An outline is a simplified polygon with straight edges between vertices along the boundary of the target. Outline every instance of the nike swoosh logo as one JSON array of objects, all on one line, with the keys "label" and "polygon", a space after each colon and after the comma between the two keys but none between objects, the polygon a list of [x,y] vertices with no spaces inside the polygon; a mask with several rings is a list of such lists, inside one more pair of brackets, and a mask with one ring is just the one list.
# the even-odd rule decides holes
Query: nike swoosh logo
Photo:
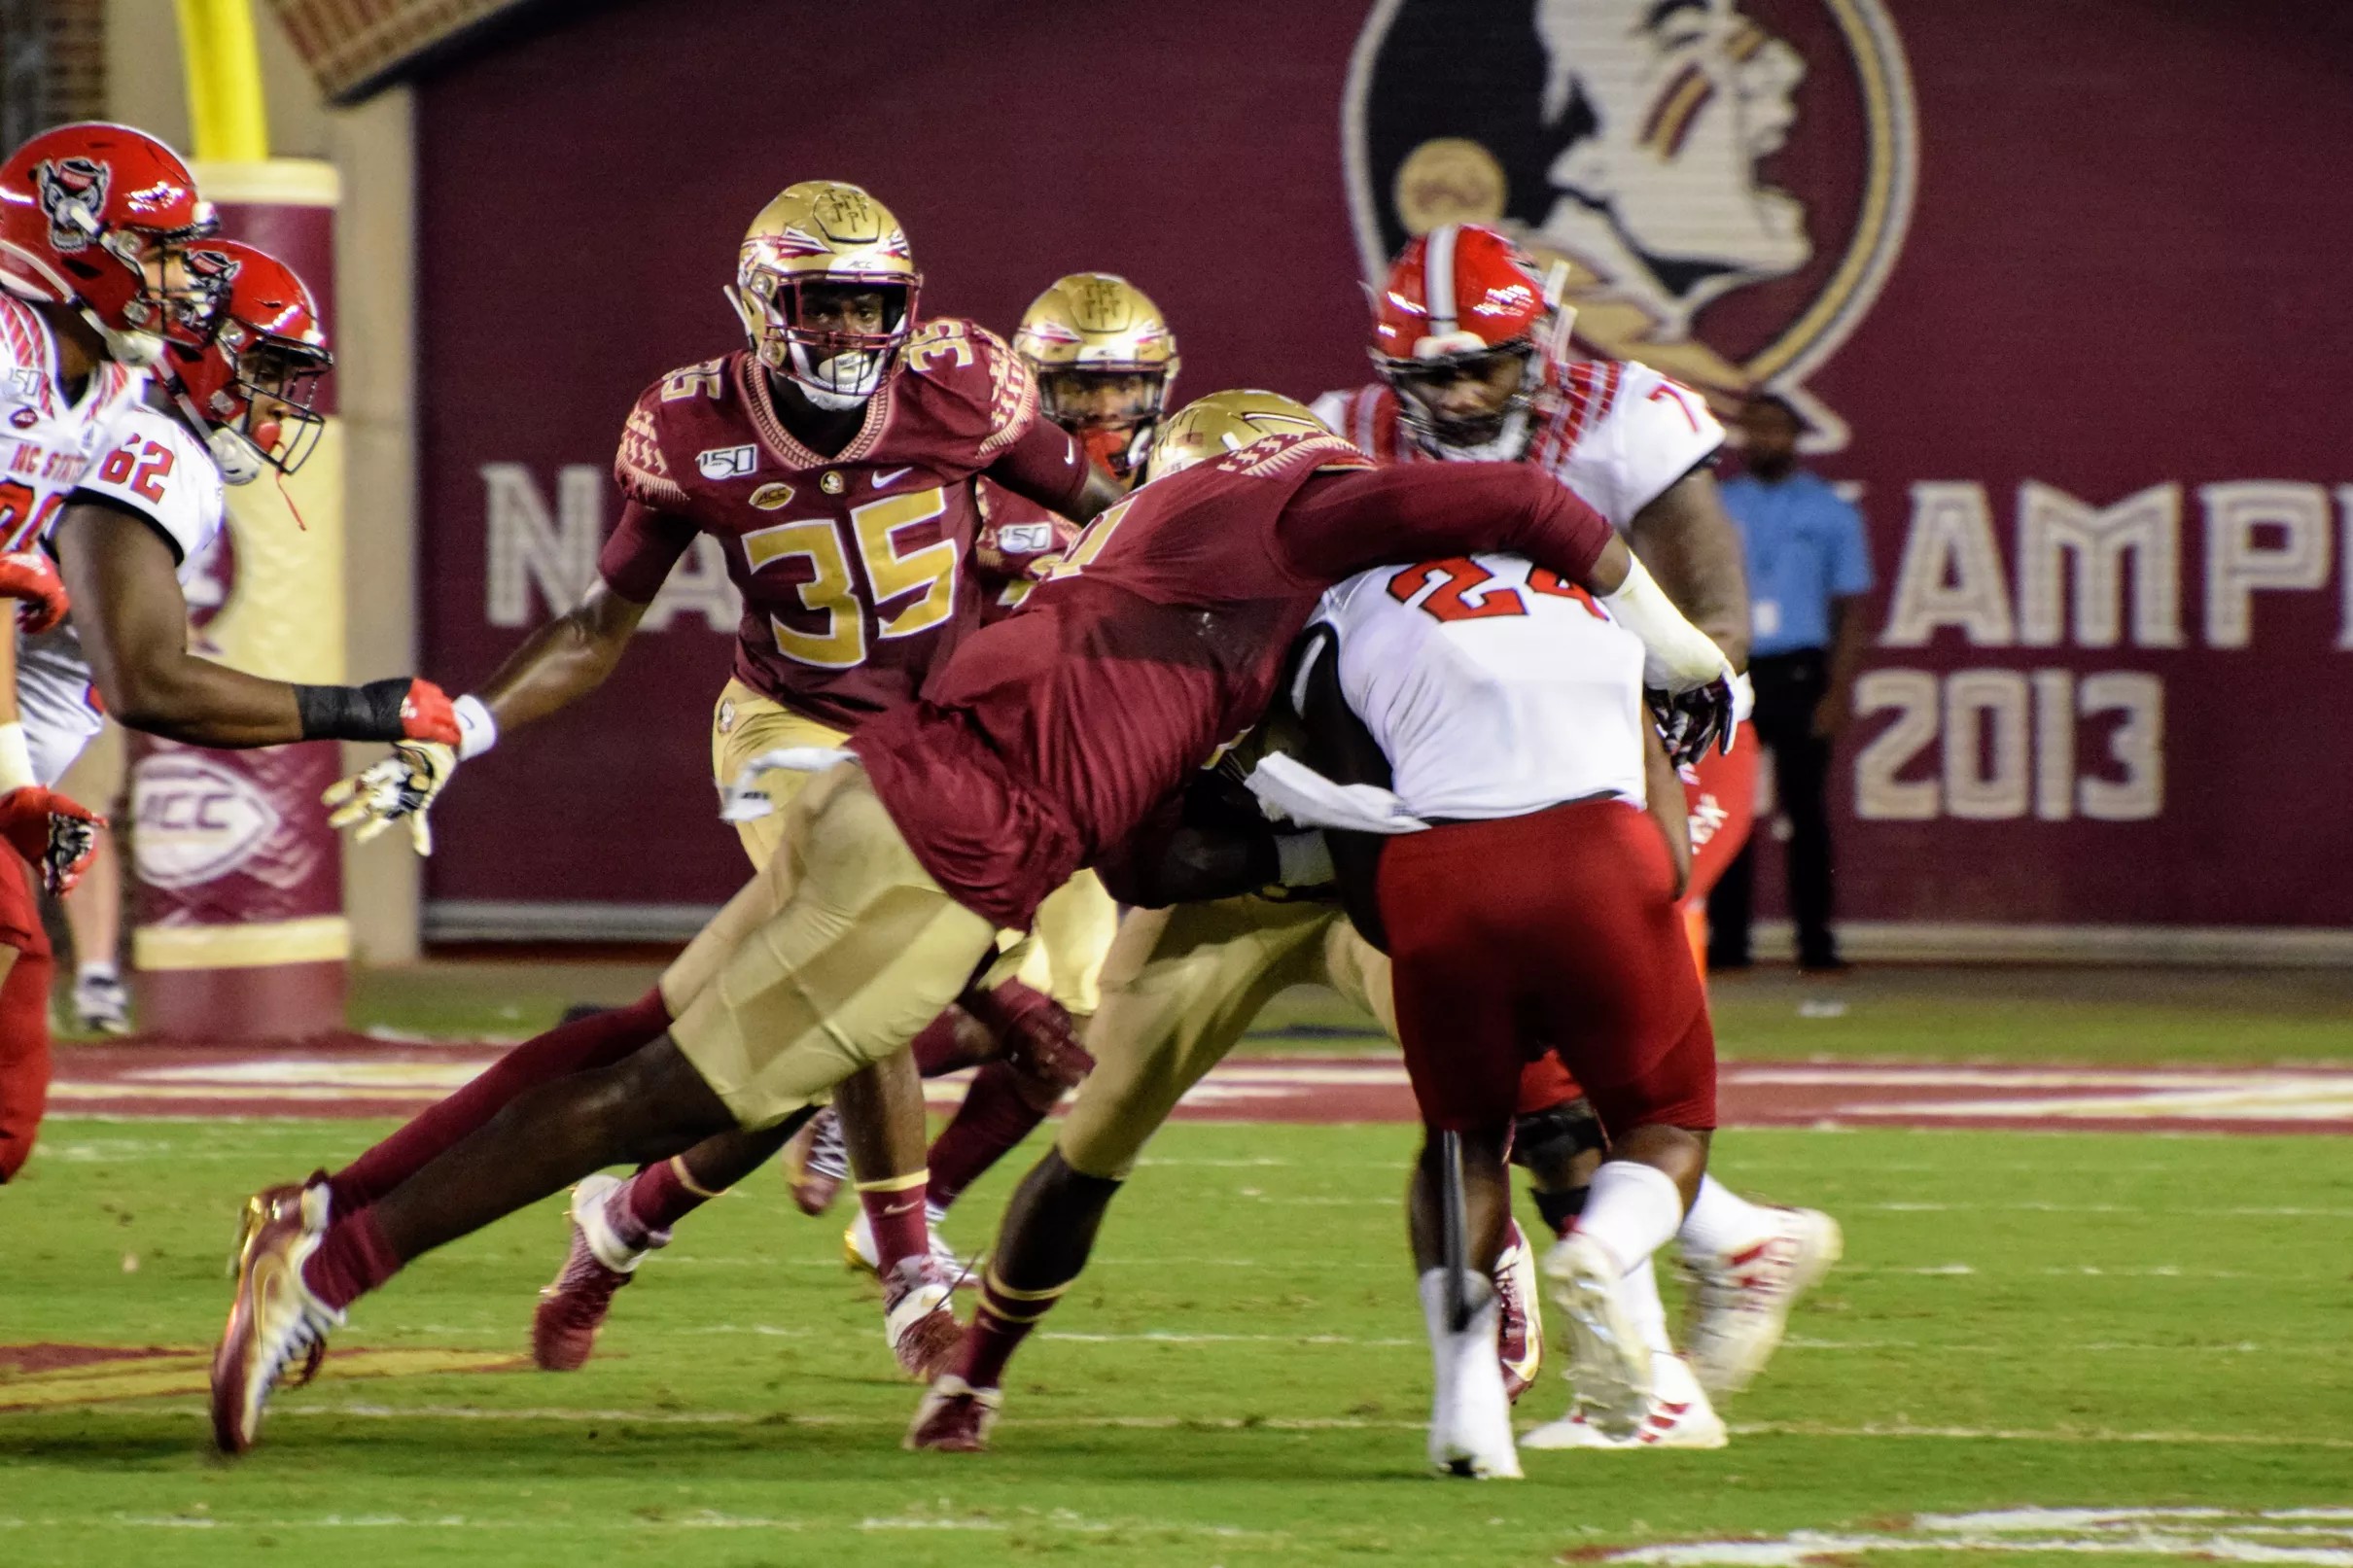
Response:
[{"label": "nike swoosh logo", "polygon": [[885,487],[913,470],[910,466],[873,474],[871,487],[878,490]]},{"label": "nike swoosh logo", "polygon": [[883,1211],[884,1217],[894,1217],[914,1211],[924,1206],[921,1200],[910,1202],[886,1206]]}]

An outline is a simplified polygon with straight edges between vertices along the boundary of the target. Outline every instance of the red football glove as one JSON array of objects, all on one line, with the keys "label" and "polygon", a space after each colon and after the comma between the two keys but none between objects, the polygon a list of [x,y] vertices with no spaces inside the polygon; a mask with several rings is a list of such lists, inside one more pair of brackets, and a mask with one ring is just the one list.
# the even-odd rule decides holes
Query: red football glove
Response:
[{"label": "red football glove", "polygon": [[439,686],[421,678],[412,679],[400,710],[404,739],[434,742],[454,748],[460,744],[461,732],[451,700]]},{"label": "red football glove", "polygon": [[69,604],[67,592],[52,561],[45,552],[35,548],[0,554],[0,597],[22,601],[19,616],[23,630],[36,636],[53,629],[67,614]]},{"label": "red football glove", "polygon": [[107,821],[60,793],[35,785],[24,785],[0,797],[0,836],[40,871],[44,889],[60,895],[76,886],[94,854],[96,830]]}]

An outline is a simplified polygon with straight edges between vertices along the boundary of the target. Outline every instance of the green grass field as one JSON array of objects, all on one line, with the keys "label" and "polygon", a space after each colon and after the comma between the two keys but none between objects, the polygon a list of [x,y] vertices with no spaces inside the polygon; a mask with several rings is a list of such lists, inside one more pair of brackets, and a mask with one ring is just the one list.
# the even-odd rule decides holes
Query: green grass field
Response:
[{"label": "green grass field", "polygon": [[[2347,1563],[2353,1547],[2353,1147],[2340,1140],[1968,1132],[1740,1132],[1719,1143],[1719,1172],[1747,1191],[1830,1207],[1847,1226],[1847,1260],[1794,1323],[1792,1342],[1753,1391],[1724,1407],[1736,1440],[1715,1454],[1528,1454],[1524,1484],[1438,1481],[1421,1471],[1427,1368],[1396,1207],[1410,1129],[1175,1126],[1113,1212],[1093,1269],[1015,1369],[996,1453],[971,1459],[898,1450],[915,1391],[893,1375],[871,1288],[839,1267],[833,1227],[800,1218],[770,1175],[700,1214],[618,1301],[603,1357],[573,1376],[506,1370],[326,1380],[280,1398],[256,1454],[216,1461],[196,1393],[91,1403],[59,1393],[63,1373],[0,1381],[0,1406],[46,1385],[59,1404],[0,1413],[0,1561],[15,1565],[192,1562],[866,1564],[1528,1564],[1655,1543],[1829,1531],[1844,1561],[2066,1561],[2094,1547],[2125,1563],[2195,1555]],[[63,1122],[0,1209],[10,1264],[0,1296],[0,1342],[207,1346],[228,1299],[222,1253],[242,1193],[357,1150],[375,1131],[361,1123]],[[533,1298],[562,1250],[560,1208],[553,1201],[423,1262],[359,1309],[334,1350],[519,1352]],[[1036,1148],[1012,1159],[949,1222],[952,1238],[984,1243],[1002,1194]],[[2019,1508],[2219,1510],[2165,1518],[1922,1520]],[[1566,1396],[1550,1374],[1520,1414],[1550,1419]]]},{"label": "green grass field", "polygon": [[[1720,1051],[1728,1059],[1802,1060],[1818,1056],[1928,1061],[2153,1064],[2342,1062],[2353,1057],[2353,974],[2327,970],[2246,970],[1898,965],[1866,967],[1827,983],[1774,966],[1716,979],[1711,989]],[[601,962],[442,962],[362,974],[353,1002],[356,1023],[441,1038],[522,1037],[548,1026],[569,1002],[619,1003],[644,993],[659,969],[650,960]],[[1327,993],[1303,989],[1278,1000],[1259,1021],[1252,1048],[1290,1054],[1325,1049],[1354,1054],[1387,1048],[1367,1021]]]}]

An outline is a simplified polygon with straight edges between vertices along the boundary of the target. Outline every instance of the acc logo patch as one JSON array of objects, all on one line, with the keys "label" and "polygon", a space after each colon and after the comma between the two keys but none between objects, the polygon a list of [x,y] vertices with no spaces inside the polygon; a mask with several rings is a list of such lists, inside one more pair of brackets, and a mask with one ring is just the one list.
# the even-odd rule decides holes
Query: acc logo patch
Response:
[{"label": "acc logo patch", "polygon": [[754,472],[757,466],[757,450],[755,445],[748,443],[732,447],[706,449],[697,455],[697,468],[704,478],[718,480],[747,476]]},{"label": "acc logo patch", "polygon": [[14,428],[21,430],[30,428],[38,422],[39,414],[34,408],[27,406],[20,406],[10,413],[10,423]]},{"label": "acc logo patch", "polygon": [[723,699],[718,710],[715,728],[720,735],[726,735],[733,730],[737,716],[736,709],[732,699]]},{"label": "acc logo patch", "polygon": [[279,812],[252,781],[194,752],[178,749],[149,753],[134,770],[131,793],[136,832],[132,841],[140,879],[158,888],[178,889],[206,883],[247,866],[282,824]]},{"label": "acc logo patch", "polygon": [[763,484],[755,489],[748,499],[750,505],[757,509],[770,510],[780,509],[789,504],[794,492],[790,486],[780,481],[772,481]]},{"label": "acc logo patch", "polygon": [[1577,338],[1602,356],[1639,360],[1729,404],[1761,388],[1785,396],[1806,419],[1808,450],[1843,448],[1848,429],[1803,385],[1865,316],[1897,260],[1908,225],[1916,176],[1916,131],[1907,64],[1883,0],[1715,0],[1675,6],[1636,0],[1379,0],[1358,42],[1346,92],[1347,174],[1354,226],[1367,278],[1378,281],[1406,240],[1445,222],[1493,223],[1544,263],[1564,262]]}]

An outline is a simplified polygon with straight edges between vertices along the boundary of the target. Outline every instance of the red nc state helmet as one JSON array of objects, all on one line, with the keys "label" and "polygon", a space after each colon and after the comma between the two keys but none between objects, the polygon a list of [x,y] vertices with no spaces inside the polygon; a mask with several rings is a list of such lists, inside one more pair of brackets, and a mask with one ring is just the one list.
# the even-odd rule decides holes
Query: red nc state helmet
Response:
[{"label": "red nc state helmet", "polygon": [[208,239],[190,246],[184,257],[189,288],[167,323],[164,368],[209,432],[208,443],[227,482],[239,485],[258,477],[264,464],[291,474],[306,460],[324,431],[324,417],[310,407],[321,376],[334,365],[325,331],[308,289],[290,267],[265,252],[238,241]]},{"label": "red nc state helmet", "polygon": [[[1410,242],[1395,261],[1376,299],[1371,354],[1381,374],[1398,393],[1401,419],[1417,441],[1432,451],[1515,458],[1519,452],[1493,450],[1517,429],[1516,446],[1525,447],[1527,420],[1522,415],[1552,363],[1564,352],[1569,316],[1559,300],[1565,270],[1557,266],[1548,277],[1501,232],[1482,226],[1446,224]],[[1518,362],[1522,373],[1505,396],[1471,412],[1434,409],[1431,399],[1457,381],[1497,379],[1498,357]]]},{"label": "red nc state helmet", "polygon": [[94,122],[65,125],[31,138],[0,164],[0,286],[30,299],[79,305],[101,331],[118,358],[145,364],[155,359],[167,302],[149,283],[144,265],[158,250],[210,230],[214,220],[184,161],[163,143],[129,126]]}]

